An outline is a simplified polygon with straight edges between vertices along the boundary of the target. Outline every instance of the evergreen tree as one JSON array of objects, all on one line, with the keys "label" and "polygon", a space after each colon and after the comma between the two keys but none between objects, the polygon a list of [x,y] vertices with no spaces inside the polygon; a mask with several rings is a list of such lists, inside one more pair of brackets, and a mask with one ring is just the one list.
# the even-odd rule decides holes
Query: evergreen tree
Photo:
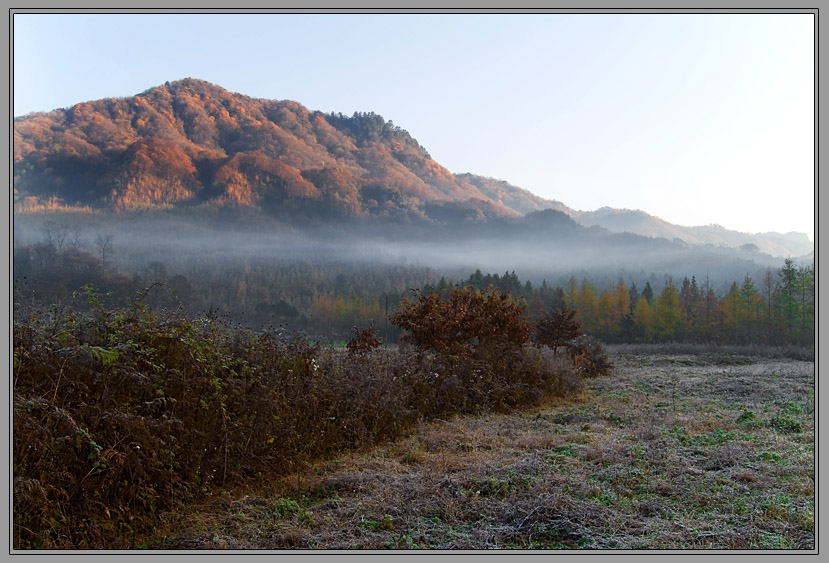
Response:
[{"label": "evergreen tree", "polygon": [[652,288],[649,282],[646,282],[645,287],[642,292],[642,296],[646,299],[649,305],[653,302],[654,293]]},{"label": "evergreen tree", "polygon": [[733,282],[727,295],[722,301],[722,309],[721,326],[722,332],[726,339],[731,342],[738,342],[741,317],[741,299],[739,287],[736,282]]},{"label": "evergreen tree", "polygon": [[579,291],[578,287],[578,283],[575,277],[571,275],[564,290],[564,294],[565,306],[569,309],[576,309],[578,305],[578,295]]},{"label": "evergreen tree", "polygon": [[769,344],[777,343],[777,302],[776,298],[778,287],[772,269],[768,268],[763,279],[764,320],[765,331],[764,332],[765,342]]},{"label": "evergreen tree", "polygon": [[633,313],[635,309],[637,303],[641,295],[638,290],[635,283],[632,283],[629,289],[629,313]]},{"label": "evergreen tree", "polygon": [[547,310],[551,312],[557,310],[565,308],[565,297],[563,289],[559,287],[553,288],[549,286],[545,280],[544,280],[539,290],[539,294]]},{"label": "evergreen tree", "polygon": [[793,336],[799,321],[799,298],[798,273],[793,258],[787,258],[779,273],[780,280],[778,301],[782,316],[783,331],[785,336],[790,339]]},{"label": "evergreen tree", "polygon": [[720,304],[715,291],[711,285],[708,274],[704,281],[701,288],[701,298],[699,302],[697,318],[701,326],[698,332],[699,336],[704,342],[708,343],[716,340],[716,326],[715,322],[718,316],[720,309]]},{"label": "evergreen tree", "polygon": [[702,298],[700,289],[694,276],[689,280],[686,275],[683,281],[680,291],[680,305],[682,321],[682,334],[684,338],[692,340],[697,337],[698,327],[698,320],[697,315],[700,309],[699,305]]},{"label": "evergreen tree", "polygon": [[814,325],[815,303],[815,272],[814,265],[799,267],[797,274],[797,285],[799,292],[800,326],[799,325],[800,337],[799,339],[804,345],[814,341]]}]

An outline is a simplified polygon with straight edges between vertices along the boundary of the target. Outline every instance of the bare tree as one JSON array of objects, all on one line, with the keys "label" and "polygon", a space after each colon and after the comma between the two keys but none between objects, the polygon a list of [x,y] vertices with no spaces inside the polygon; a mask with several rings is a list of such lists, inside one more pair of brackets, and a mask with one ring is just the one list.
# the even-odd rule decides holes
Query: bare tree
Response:
[{"label": "bare tree", "polygon": [[62,251],[67,238],[69,229],[67,225],[63,224],[58,224],[52,220],[44,222],[41,228],[44,235],[46,245],[55,248],[59,254]]},{"label": "bare tree", "polygon": [[81,237],[81,229],[76,225],[68,228],[68,240],[66,244],[67,250],[72,251],[76,251],[80,249],[83,244]]},{"label": "bare tree", "polygon": [[102,266],[105,270],[107,268],[113,249],[113,237],[111,234],[105,235],[99,235],[95,238],[95,244],[100,253]]}]

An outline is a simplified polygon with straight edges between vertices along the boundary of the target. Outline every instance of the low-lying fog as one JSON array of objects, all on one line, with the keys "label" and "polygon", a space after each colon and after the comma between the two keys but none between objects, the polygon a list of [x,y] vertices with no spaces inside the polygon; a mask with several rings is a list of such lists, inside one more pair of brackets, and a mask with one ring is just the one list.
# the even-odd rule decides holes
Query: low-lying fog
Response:
[{"label": "low-lying fog", "polygon": [[216,268],[259,260],[348,263],[351,268],[395,264],[427,267],[438,270],[449,278],[464,279],[477,269],[485,273],[515,271],[520,278],[538,284],[545,279],[550,283],[563,285],[569,277],[586,278],[596,285],[616,283],[621,277],[628,283],[664,279],[669,275],[678,283],[685,277],[707,278],[717,291],[725,291],[733,281],[741,282],[747,274],[759,281],[768,268],[777,269],[783,264],[781,259],[731,248],[693,246],[674,241],[629,235],[612,235],[598,229],[561,233],[546,233],[542,230],[499,233],[495,235],[439,232],[397,226],[355,234],[345,228],[329,228],[305,233],[290,227],[251,223],[242,228],[218,227],[204,222],[163,220],[133,216],[126,218],[88,214],[59,216],[33,216],[19,215],[14,217],[14,242],[16,246],[43,242],[50,238],[63,244],[74,243],[93,254],[99,253],[101,237],[110,237],[113,266],[130,274],[153,262],[165,263],[169,272],[187,276],[189,266],[214,264]]}]

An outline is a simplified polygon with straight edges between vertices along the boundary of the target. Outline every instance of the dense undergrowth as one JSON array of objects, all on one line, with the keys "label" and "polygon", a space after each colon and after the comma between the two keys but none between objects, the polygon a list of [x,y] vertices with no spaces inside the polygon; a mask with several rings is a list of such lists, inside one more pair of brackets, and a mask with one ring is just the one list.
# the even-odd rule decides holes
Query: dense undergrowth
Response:
[{"label": "dense undergrowth", "polygon": [[[55,308],[43,314],[14,311],[13,545],[15,549],[121,549],[135,547],[152,533],[159,514],[230,488],[254,484],[259,491],[276,478],[343,451],[359,449],[407,435],[419,421],[467,413],[508,410],[533,405],[578,389],[583,378],[608,372],[609,367],[601,347],[585,338],[570,345],[570,355],[556,355],[547,347],[529,345],[528,333],[494,353],[472,346],[470,354],[453,350],[451,354],[412,344],[395,349],[378,349],[368,333],[355,332],[371,345],[351,345],[348,351],[314,346],[301,336],[278,332],[257,333],[223,326],[211,319],[191,320],[176,312],[152,312],[140,300],[122,308],[106,309],[92,288],[86,288],[91,314]],[[478,298],[495,299],[492,294],[477,293]]]}]

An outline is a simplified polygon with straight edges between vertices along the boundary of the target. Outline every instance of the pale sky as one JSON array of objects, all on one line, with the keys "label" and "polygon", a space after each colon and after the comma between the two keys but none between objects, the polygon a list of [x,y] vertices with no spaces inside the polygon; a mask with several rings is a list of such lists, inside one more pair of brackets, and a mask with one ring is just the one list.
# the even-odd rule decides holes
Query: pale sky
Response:
[{"label": "pale sky", "polygon": [[716,224],[742,232],[805,232],[814,241],[814,16],[810,14],[442,14],[296,15],[286,14],[142,15],[14,14],[13,71],[14,116],[65,107],[99,98],[132,96],[162,83],[192,76],[251,97],[294,100],[313,110],[341,112],[373,111],[408,131],[438,162],[454,173],[469,172],[500,179],[583,211],[605,206],[642,210],[682,226]]}]

